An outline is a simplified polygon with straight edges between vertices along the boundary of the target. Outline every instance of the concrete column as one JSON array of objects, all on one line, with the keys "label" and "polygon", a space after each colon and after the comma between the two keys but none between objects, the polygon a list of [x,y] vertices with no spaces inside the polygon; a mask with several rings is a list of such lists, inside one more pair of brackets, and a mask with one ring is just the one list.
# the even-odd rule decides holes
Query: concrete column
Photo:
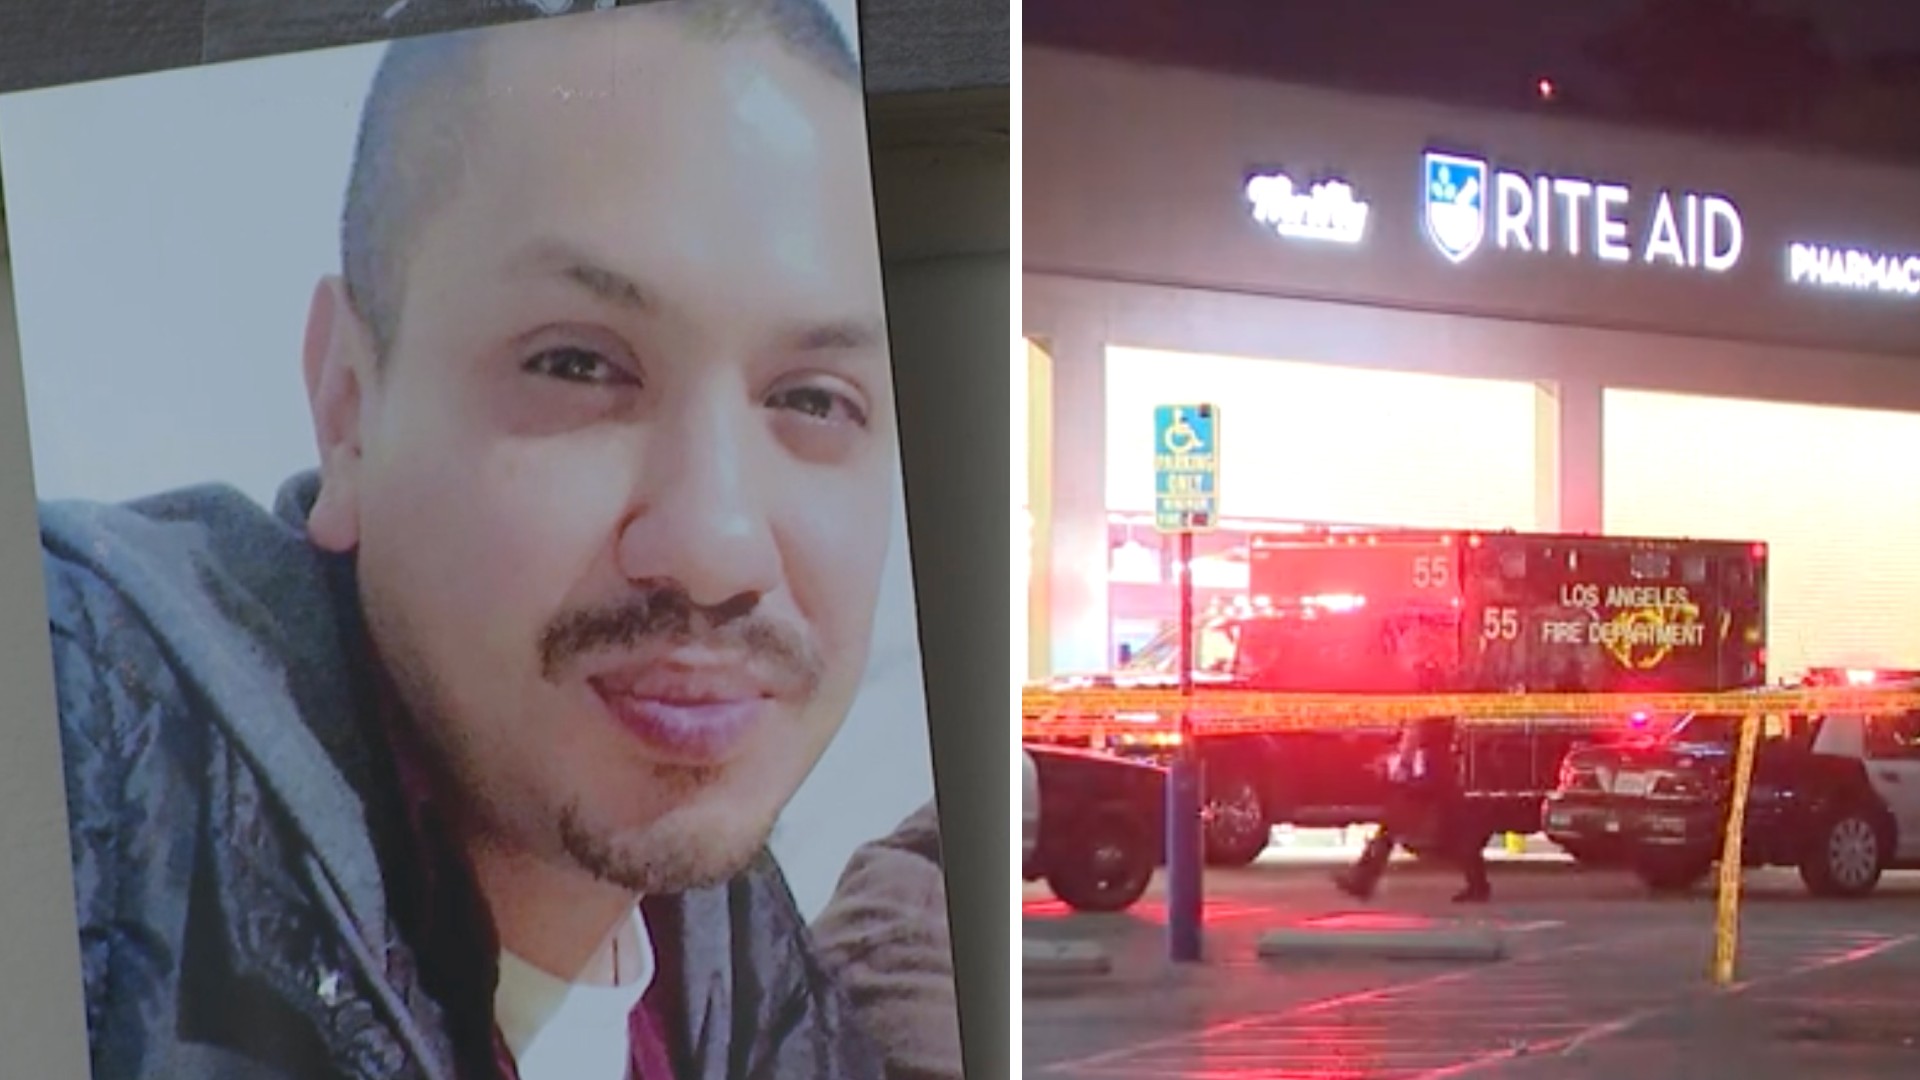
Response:
[{"label": "concrete column", "polygon": [[1029,525],[1024,527],[1024,562],[1026,579],[1020,601],[1027,605],[1022,638],[1021,677],[1027,680],[1042,680],[1051,670],[1051,545],[1052,377],[1050,356],[1029,338],[1016,353],[1019,412],[1012,420],[1019,427],[1026,458],[1020,465]]},{"label": "concrete column", "polygon": [[1537,511],[1542,528],[1575,533],[1599,533],[1604,531],[1603,478],[1604,388],[1598,380],[1580,379],[1538,384],[1537,441]]},{"label": "concrete column", "polygon": [[1111,665],[1108,570],[1109,553],[1106,514],[1106,369],[1105,344],[1096,333],[1065,332],[1035,338],[1049,358],[1050,454],[1047,500],[1046,547],[1048,653],[1052,674],[1104,670]]}]

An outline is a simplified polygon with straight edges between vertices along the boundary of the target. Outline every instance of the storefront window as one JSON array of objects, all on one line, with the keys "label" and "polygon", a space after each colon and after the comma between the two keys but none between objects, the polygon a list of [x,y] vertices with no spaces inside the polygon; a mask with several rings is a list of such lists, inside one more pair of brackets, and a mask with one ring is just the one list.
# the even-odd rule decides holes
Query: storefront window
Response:
[{"label": "storefront window", "polygon": [[[1109,613],[1115,665],[1142,670],[1174,671],[1179,599],[1176,571],[1178,538],[1156,531],[1150,514],[1109,513]],[[1228,519],[1215,531],[1194,535],[1194,610],[1198,619],[1246,598],[1248,592],[1247,553],[1252,536],[1325,531],[1340,533],[1359,530],[1359,525]],[[1203,635],[1196,643],[1196,670],[1216,670],[1231,661],[1234,645],[1228,637]]]}]

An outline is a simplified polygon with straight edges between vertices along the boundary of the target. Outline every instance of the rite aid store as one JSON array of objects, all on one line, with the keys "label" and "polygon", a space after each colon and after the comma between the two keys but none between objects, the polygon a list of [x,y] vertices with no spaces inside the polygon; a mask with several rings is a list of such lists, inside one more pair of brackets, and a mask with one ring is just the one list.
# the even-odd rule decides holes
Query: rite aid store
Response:
[{"label": "rite aid store", "polygon": [[1247,536],[1306,524],[1548,530],[1766,541],[1771,546],[1770,676],[1781,679],[1815,665],[1920,667],[1920,172],[1529,115],[1508,115],[1357,96],[1035,48],[1025,60],[1024,345],[1016,351],[1016,524],[1026,521],[1029,674],[1104,668],[1176,613],[1168,546],[1153,529],[1152,406],[1210,401],[1221,406],[1221,530],[1199,538],[1194,576],[1202,602],[1244,591]]}]

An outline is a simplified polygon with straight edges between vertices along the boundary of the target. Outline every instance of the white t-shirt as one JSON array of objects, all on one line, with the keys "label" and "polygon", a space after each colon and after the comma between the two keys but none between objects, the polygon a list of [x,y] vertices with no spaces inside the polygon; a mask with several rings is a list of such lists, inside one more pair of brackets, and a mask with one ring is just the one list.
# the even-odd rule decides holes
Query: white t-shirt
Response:
[{"label": "white t-shirt", "polygon": [[495,1001],[496,1018],[515,1058],[522,1080],[629,1080],[629,1017],[652,983],[655,973],[655,956],[644,920],[636,905],[632,924],[639,947],[637,975],[617,987],[562,981],[504,950],[500,958],[500,975]]}]

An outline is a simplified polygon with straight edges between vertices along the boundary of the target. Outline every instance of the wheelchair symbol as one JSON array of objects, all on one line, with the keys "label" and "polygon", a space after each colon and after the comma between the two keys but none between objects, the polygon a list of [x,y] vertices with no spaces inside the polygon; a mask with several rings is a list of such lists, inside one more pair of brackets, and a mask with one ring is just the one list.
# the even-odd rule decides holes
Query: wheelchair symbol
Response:
[{"label": "wheelchair symbol", "polygon": [[1180,455],[1187,454],[1202,446],[1204,440],[1187,420],[1186,409],[1173,409],[1172,417],[1162,437],[1165,449],[1171,454]]}]

